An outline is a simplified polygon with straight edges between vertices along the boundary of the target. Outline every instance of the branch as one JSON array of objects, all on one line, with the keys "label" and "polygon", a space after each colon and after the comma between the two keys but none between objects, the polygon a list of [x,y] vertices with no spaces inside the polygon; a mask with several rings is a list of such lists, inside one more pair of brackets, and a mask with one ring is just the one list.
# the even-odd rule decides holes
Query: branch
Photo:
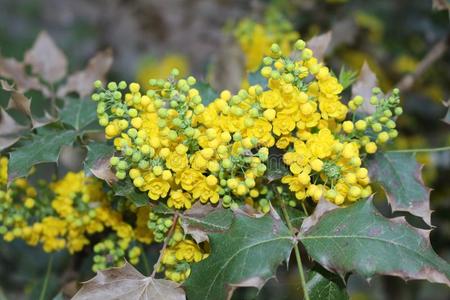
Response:
[{"label": "branch", "polygon": [[422,60],[414,72],[403,77],[396,86],[403,92],[410,90],[413,86],[417,79],[421,77],[434,63],[442,57],[448,48],[448,44],[449,36],[446,36],[437,43],[436,43]]}]

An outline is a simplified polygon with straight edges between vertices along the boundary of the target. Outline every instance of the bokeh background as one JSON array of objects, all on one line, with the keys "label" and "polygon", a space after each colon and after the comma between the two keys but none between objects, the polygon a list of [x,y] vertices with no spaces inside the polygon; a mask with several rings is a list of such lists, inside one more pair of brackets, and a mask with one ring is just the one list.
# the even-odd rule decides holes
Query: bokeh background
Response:
[{"label": "bokeh background", "polygon": [[[184,75],[191,74],[208,81],[217,89],[225,87],[236,89],[245,84],[246,70],[253,71],[262,55],[261,50],[273,42],[288,43],[299,37],[306,40],[332,30],[332,39],[324,59],[338,75],[341,68],[359,71],[365,60],[376,75],[383,90],[400,87],[405,114],[398,120],[400,134],[392,149],[440,147],[450,145],[449,125],[441,121],[448,110],[443,103],[450,99],[449,2],[445,0],[380,0],[376,1],[356,0],[165,0],[13,0],[0,0],[0,55],[22,60],[26,50],[30,48],[39,32],[45,29],[67,56],[71,72],[84,68],[89,58],[100,50],[112,48],[114,60],[108,79],[115,80],[136,80],[144,84],[150,78],[167,76],[172,67],[177,67]],[[0,240],[0,299],[37,299],[47,266],[49,255],[18,242],[8,244]],[[431,234],[432,245],[441,256],[450,261],[450,151],[418,153],[418,160],[424,164],[424,181],[434,190],[431,196],[432,222],[436,227]],[[348,280],[351,299],[450,299],[450,291],[445,286],[423,282],[407,282],[391,277],[375,277],[368,283],[353,274]],[[92,274],[82,258],[70,258],[67,253],[58,253],[54,258],[49,284],[49,299],[58,294],[61,300],[75,292],[77,280],[91,278]],[[298,299],[297,273],[280,270],[278,281],[271,280],[258,295],[251,289],[239,291],[232,299]],[[65,170],[78,170],[82,167],[75,158],[84,154],[72,148],[62,165]],[[5,93],[0,90],[0,104],[8,100]],[[379,203],[384,213],[390,215],[389,208]],[[26,95],[39,100],[42,94]]]}]

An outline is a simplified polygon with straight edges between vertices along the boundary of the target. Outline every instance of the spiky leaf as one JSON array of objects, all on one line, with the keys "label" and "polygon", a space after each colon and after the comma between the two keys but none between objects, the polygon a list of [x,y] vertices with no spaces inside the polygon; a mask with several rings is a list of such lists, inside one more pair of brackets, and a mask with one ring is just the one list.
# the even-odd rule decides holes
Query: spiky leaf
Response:
[{"label": "spiky leaf", "polygon": [[293,239],[288,229],[280,220],[278,216],[276,218],[269,215],[259,218],[254,218],[243,215],[237,214],[229,230],[224,233],[214,233],[208,234],[211,248],[211,252],[208,258],[192,266],[192,273],[184,285],[189,299],[197,300],[202,299],[227,299],[236,287],[243,286],[253,286],[259,288],[270,278],[274,276],[277,266],[290,255],[293,245]]},{"label": "spiky leaf", "polygon": [[146,193],[144,192],[139,191],[133,184],[130,179],[124,179],[126,180],[121,180],[116,182],[113,186],[113,190],[114,190],[116,196],[122,196],[127,198],[133,202],[137,207],[148,205],[150,201]]},{"label": "spiky leaf", "polygon": [[96,112],[96,103],[87,99],[68,98],[64,107],[60,114],[60,118],[62,122],[71,126],[78,131],[84,128],[95,121],[97,117]]},{"label": "spiky leaf", "polygon": [[310,270],[307,276],[306,287],[308,294],[311,300],[343,300],[350,299],[346,291],[344,282],[339,276],[321,269],[321,270]]},{"label": "spiky leaf", "polygon": [[371,179],[379,183],[385,191],[389,202],[394,211],[406,211],[412,214],[423,218],[426,223],[430,224],[431,213],[429,199],[430,189],[424,185],[421,175],[421,167],[417,162],[414,154],[398,152],[379,152],[373,156],[367,161]]},{"label": "spiky leaf", "polygon": [[114,148],[106,143],[94,142],[87,145],[87,156],[84,165],[86,174],[91,173],[98,178],[104,180],[110,184],[116,181],[117,179],[111,169],[110,160],[114,152]]},{"label": "spiky leaf", "polygon": [[[408,224],[403,217],[391,219],[387,219],[378,212],[374,206],[371,199],[366,199],[345,208],[330,207],[323,209],[319,209],[309,218],[304,221],[300,234],[300,239],[310,256],[328,270],[338,273],[342,276],[349,272],[354,272],[369,278],[376,274],[398,276],[406,280],[411,279],[423,279],[434,282],[450,285],[450,266],[433,251],[429,239],[429,231],[415,228]],[[319,207],[328,202],[324,200],[319,203]]]},{"label": "spiky leaf", "polygon": [[37,164],[47,162],[57,162],[62,146],[67,145],[71,145],[78,134],[72,130],[65,130],[61,128],[46,128],[45,130],[41,130],[36,134],[34,134],[21,145],[10,153],[10,158],[8,167],[9,173],[9,182],[16,178],[26,176],[32,167]]}]

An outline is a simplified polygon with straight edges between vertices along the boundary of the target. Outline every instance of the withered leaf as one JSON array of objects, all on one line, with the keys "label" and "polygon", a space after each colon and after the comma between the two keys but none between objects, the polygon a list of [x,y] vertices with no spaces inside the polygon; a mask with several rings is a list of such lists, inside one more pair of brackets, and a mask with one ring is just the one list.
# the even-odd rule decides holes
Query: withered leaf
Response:
[{"label": "withered leaf", "polygon": [[40,76],[50,84],[62,79],[66,75],[68,62],[64,54],[57,46],[53,40],[46,31],[42,31],[38,36],[32,48],[26,52],[24,60],[25,64],[31,65],[33,73]]},{"label": "withered leaf", "polygon": [[71,300],[103,300],[107,299],[112,300],[186,300],[184,291],[174,282],[162,279],[157,279],[150,277],[146,277],[127,262],[123,267],[110,269],[98,272],[94,278],[84,283],[82,287]]},{"label": "withered leaf", "polygon": [[367,114],[371,114],[375,112],[375,106],[371,105],[369,101],[372,94],[372,89],[377,86],[378,82],[376,76],[367,63],[368,62],[364,62],[358,77],[357,81],[353,84],[352,89],[352,98],[358,95],[363,97],[364,101],[362,105],[357,110],[361,112]]},{"label": "withered leaf", "polygon": [[323,61],[323,60],[328,49],[331,41],[332,39],[332,33],[333,32],[329,31],[325,33],[314,37],[310,39],[307,43],[308,48],[310,48],[313,52],[318,61]]},{"label": "withered leaf", "polygon": [[0,107],[0,151],[12,145],[18,141],[22,135],[22,133],[28,128],[21,125],[14,120],[4,109]]},{"label": "withered leaf", "polygon": [[111,67],[113,61],[112,50],[108,49],[97,53],[94,57],[89,60],[87,67],[83,70],[76,72],[68,77],[67,82],[59,88],[57,93],[60,98],[66,95],[71,92],[76,92],[82,97],[89,95],[93,90],[93,82],[96,80],[100,79],[100,80],[104,79],[107,73]]},{"label": "withered leaf", "polygon": [[[25,92],[29,90],[38,90],[42,91],[44,95],[48,96],[50,93],[47,87],[41,84],[37,78],[28,75],[25,70],[25,65],[13,58],[5,58],[0,55],[0,77],[13,80],[15,84],[15,88],[20,92]],[[13,87],[2,80],[2,89],[8,90]]]}]

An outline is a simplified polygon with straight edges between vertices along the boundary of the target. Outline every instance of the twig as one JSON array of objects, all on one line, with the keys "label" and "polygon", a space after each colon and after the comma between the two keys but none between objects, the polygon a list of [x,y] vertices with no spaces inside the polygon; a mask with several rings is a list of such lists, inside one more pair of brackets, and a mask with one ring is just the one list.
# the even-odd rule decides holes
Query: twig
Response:
[{"label": "twig", "polygon": [[450,146],[443,146],[445,147],[434,148],[430,148],[412,149],[394,150],[387,151],[387,152],[402,153],[409,153],[428,152],[435,152],[446,151],[450,151]]},{"label": "twig", "polygon": [[46,298],[46,294],[48,285],[48,282],[50,275],[52,267],[53,255],[50,255],[49,261],[48,262],[47,269],[43,284],[39,299],[39,300],[43,300]]},{"label": "twig", "polygon": [[446,36],[433,46],[431,49],[422,60],[414,72],[403,77],[400,81],[396,86],[403,92],[408,90],[412,88],[416,80],[428,70],[434,63],[436,61],[443,56],[446,51],[448,47],[448,36]]},{"label": "twig", "polygon": [[[308,292],[306,288],[306,283],[304,274],[303,270],[303,266],[297,241],[294,245],[294,250],[296,258],[299,274],[301,282],[301,287],[303,291],[304,296],[304,300],[309,300],[309,297]],[[295,234],[295,232],[290,220],[290,219],[285,206],[285,203],[281,199],[280,204],[281,208],[288,227],[292,234]]]},{"label": "twig", "polygon": [[153,271],[150,277],[154,278],[158,269],[159,269],[161,262],[162,257],[164,252],[167,247],[169,241],[176,227],[179,215],[177,214],[175,214],[173,218],[173,222],[172,226],[169,231],[164,241],[164,243],[159,255],[158,259],[153,268]]}]

